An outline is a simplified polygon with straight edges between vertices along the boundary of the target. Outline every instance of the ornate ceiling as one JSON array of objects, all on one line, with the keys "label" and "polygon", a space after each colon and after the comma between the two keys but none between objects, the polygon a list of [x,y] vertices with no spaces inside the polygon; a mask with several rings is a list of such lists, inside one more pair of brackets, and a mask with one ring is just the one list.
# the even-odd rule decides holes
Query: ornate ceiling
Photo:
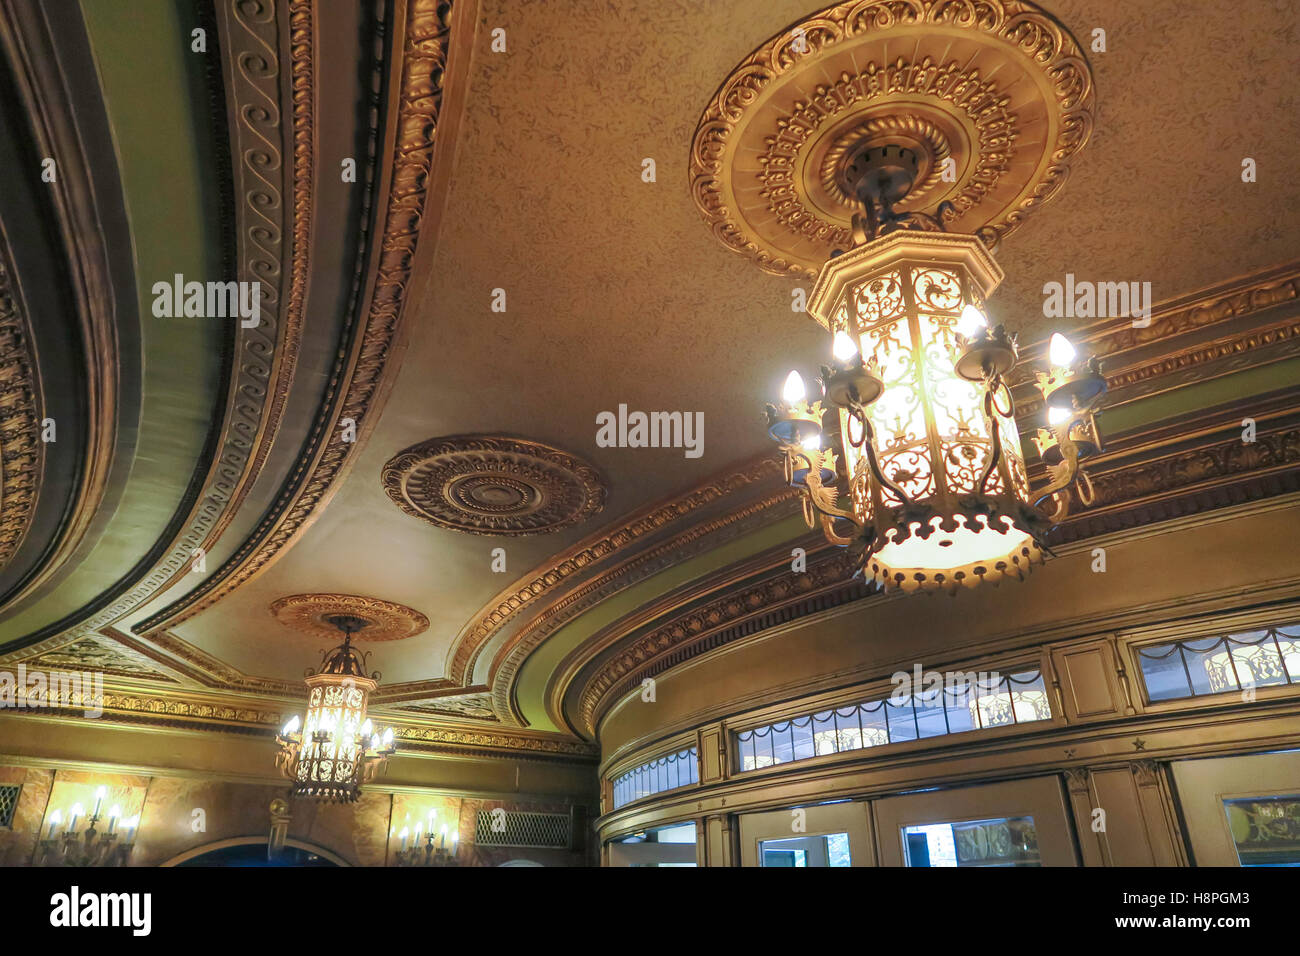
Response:
[{"label": "ornate ceiling", "polygon": [[[371,9],[303,0],[141,1],[129,25],[112,15],[112,0],[81,0],[81,18],[56,23],[34,0],[8,0],[0,155],[16,181],[0,201],[0,664],[97,669],[105,674],[107,716],[267,733],[299,705],[302,673],[330,640],[326,616],[354,612],[375,622],[359,635],[384,676],[374,702],[412,747],[587,759],[599,717],[644,678],[731,640],[873,595],[806,532],[760,420],[790,364],[815,369],[826,353],[826,333],[791,304],[835,236],[805,242],[756,202],[764,179],[710,186],[708,122],[721,122],[720,83],[816,4],[709,2],[544,5],[393,0]],[[1102,423],[1111,444],[1093,470],[1098,499],[1057,532],[1060,545],[1300,489],[1300,227],[1279,212],[1300,205],[1297,119],[1286,3],[1255,3],[1227,15],[1217,2],[1051,0],[1047,11],[1070,29],[1092,71],[1090,95],[1017,120],[1011,161],[977,108],[966,121],[917,95],[909,133],[941,159],[949,151],[973,157],[948,198],[997,207],[1004,283],[988,305],[1035,356],[1052,329],[1069,328],[1104,360],[1113,398]],[[1054,60],[998,74],[957,30],[933,28],[897,46],[845,52],[848,72],[899,59],[970,71],[1014,114],[1019,88]],[[261,282],[260,323],[156,316],[152,285],[177,275]],[[1042,287],[1065,277],[1152,283],[1153,321],[1045,318]],[[824,78],[802,72],[744,106],[724,147],[756,154]],[[640,412],[703,416],[699,447],[607,447],[599,418]],[[824,172],[847,134],[834,120],[795,151],[821,184],[807,199],[832,226],[848,216]],[[777,250],[758,268],[727,239],[732,224]],[[1244,401],[1260,427],[1256,445],[1236,441]],[[1046,182],[1052,198],[1021,221],[1013,211]],[[809,549],[808,574],[788,573],[794,546]],[[1064,173],[1062,141],[1089,140]],[[1243,158],[1256,161],[1258,182],[1241,182]],[[42,158],[53,156],[58,180],[42,181]],[[202,54],[189,47],[196,28],[209,38]],[[1040,411],[1020,388],[1022,419]]]}]

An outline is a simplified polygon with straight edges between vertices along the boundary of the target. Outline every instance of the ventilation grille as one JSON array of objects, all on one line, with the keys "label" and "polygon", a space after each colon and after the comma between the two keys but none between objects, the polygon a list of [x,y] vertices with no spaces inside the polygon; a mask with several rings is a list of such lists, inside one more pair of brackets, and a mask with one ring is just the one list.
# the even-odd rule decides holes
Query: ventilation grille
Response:
[{"label": "ventilation grille", "polygon": [[0,829],[10,829],[16,809],[21,789],[21,785],[0,785]]},{"label": "ventilation grille", "polygon": [[571,842],[572,822],[569,814],[544,813],[506,810],[502,808],[479,811],[477,818],[476,843],[481,846],[547,848],[568,848]]}]

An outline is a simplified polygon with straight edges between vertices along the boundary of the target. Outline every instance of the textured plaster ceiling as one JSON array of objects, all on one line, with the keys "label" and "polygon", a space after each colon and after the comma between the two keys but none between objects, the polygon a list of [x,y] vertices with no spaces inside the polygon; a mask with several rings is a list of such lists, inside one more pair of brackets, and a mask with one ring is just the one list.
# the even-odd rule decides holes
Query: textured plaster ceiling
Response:
[{"label": "textured plaster ceiling", "polygon": [[[266,610],[274,599],[301,591],[344,591],[404,603],[428,615],[432,626],[417,638],[378,646],[386,683],[440,677],[449,642],[477,609],[511,581],[601,526],[766,448],[760,412],[792,365],[813,371],[828,347],[822,330],[790,307],[792,282],[763,274],[712,239],[687,189],[687,151],[699,114],[721,80],[751,49],[818,6],[800,2],[516,3],[487,0],[482,9],[470,94],[432,280],[408,312],[409,344],[394,390],[374,432],[339,493],[290,554],[219,605],[176,628],[179,635],[251,674],[294,679],[312,659],[317,643],[282,629]],[[1150,282],[1157,302],[1292,258],[1300,246],[1300,226],[1284,212],[1300,206],[1295,17],[1288,2],[1097,2],[1054,0],[1046,5],[1088,47],[1093,27],[1105,28],[1109,52],[1091,55],[1098,101],[1095,131],[1061,192],[1005,243],[997,256],[1008,276],[990,311],[1031,340],[1050,330],[1042,314],[1042,285],[1070,273],[1089,280]],[[477,432],[511,434],[549,443],[593,462],[611,485],[606,509],[590,521],[553,535],[508,539],[469,536],[431,526],[397,510],[379,485],[380,468],[397,451],[429,437]],[[595,416],[622,403],[632,409],[704,412],[704,455],[686,460],[681,450],[597,448]],[[508,574],[490,573],[490,549],[506,547]],[[506,29],[508,53],[489,53],[487,32]],[[1241,159],[1258,162],[1259,183],[1240,182]],[[507,312],[490,311],[492,289],[506,289]],[[656,161],[657,182],[641,181],[645,157]]]}]

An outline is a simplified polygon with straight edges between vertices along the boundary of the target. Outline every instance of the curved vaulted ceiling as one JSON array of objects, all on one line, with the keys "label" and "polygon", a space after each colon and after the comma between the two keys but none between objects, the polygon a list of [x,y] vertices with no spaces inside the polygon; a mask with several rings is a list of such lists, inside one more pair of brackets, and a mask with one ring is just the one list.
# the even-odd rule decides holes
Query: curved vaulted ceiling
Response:
[{"label": "curved vaulted ceiling", "polygon": [[[0,199],[0,333],[4,440],[0,512],[0,661],[92,666],[107,673],[114,712],[270,731],[325,641],[318,623],[330,609],[365,608],[385,622],[366,646],[385,675],[374,703],[414,746],[588,757],[599,720],[643,679],[728,641],[874,595],[805,528],[762,428],[760,412],[790,365],[815,369],[826,349],[825,332],[791,305],[805,280],[764,274],[714,240],[691,194],[688,150],[699,117],[736,62],[813,10],[807,2],[576,4],[561,17],[543,5],[395,0],[370,6],[283,0],[189,4],[138,0],[127,19],[110,0],[80,0],[77,17],[56,18],[32,0],[5,0],[2,164],[13,180]],[[989,305],[1035,357],[1052,329],[1066,327],[1105,361],[1113,398],[1103,420],[1111,447],[1094,468],[1098,500],[1057,531],[1059,545],[1296,489],[1300,451],[1299,226],[1277,212],[1300,204],[1300,139],[1274,127],[1296,113],[1280,2],[1225,14],[1213,3],[1058,0],[1049,9],[1084,42],[1103,27],[1108,50],[1088,53],[1098,97],[1092,137],[1061,190],[997,249],[1007,280]],[[1153,322],[1045,318],[1042,286],[1065,277],[1152,282]],[[154,284],[175,277],[262,283],[260,321],[156,315]],[[703,416],[700,449],[606,447],[598,422],[621,409]],[[1260,425],[1261,444],[1245,455],[1229,441],[1246,400]],[[808,574],[788,573],[793,547],[809,550]],[[1241,182],[1243,158],[1255,160],[1261,182]],[[1020,386],[1022,419],[1041,411]]]}]

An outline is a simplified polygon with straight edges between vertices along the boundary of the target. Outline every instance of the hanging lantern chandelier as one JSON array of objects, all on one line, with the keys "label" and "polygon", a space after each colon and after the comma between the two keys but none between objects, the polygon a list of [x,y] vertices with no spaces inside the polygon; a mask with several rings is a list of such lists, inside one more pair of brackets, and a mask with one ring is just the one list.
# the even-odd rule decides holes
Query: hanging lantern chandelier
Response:
[{"label": "hanging lantern chandelier", "polygon": [[343,633],[343,643],[325,654],[320,671],[309,671],[305,681],[310,692],[305,719],[291,718],[277,737],[280,747],[276,763],[293,784],[292,795],[330,802],[353,802],[359,794],[361,785],[371,780],[395,751],[393,729],[378,733],[366,713],[368,698],[378,685],[379,673],[366,674],[366,654],[352,647],[352,635],[370,624],[362,617],[340,614],[325,619]]},{"label": "hanging lantern chandelier", "polygon": [[[830,259],[817,276],[808,310],[833,335],[833,364],[822,368],[821,384],[826,402],[811,400],[797,370],[787,378],[781,405],[768,405],[769,433],[784,451],[787,481],[801,490],[806,520],[835,544],[859,550],[863,572],[889,590],[952,590],[1007,576],[1021,578],[1045,556],[1044,534],[1069,511],[1065,488],[1080,477],[1079,461],[1101,449],[1094,416],[1106,385],[1095,362],[1076,365],[1074,349],[1062,335],[1053,336],[1051,369],[1037,378],[1048,418],[1037,445],[1052,478],[1047,487],[1030,493],[1007,375],[1018,361],[1017,340],[1000,325],[989,328],[984,305],[1003,275],[979,237],[945,232],[941,216],[893,211],[913,183],[917,157],[903,146],[887,145],[863,151],[850,167],[864,211],[853,218],[858,247]],[[836,410],[839,424],[829,442],[822,426],[824,413]],[[1050,513],[1038,509],[1044,502],[1055,502]]]},{"label": "hanging lantern chandelier", "polygon": [[768,432],[783,450],[787,480],[801,491],[805,518],[833,543],[856,550],[861,572],[887,589],[952,591],[1009,576],[1021,578],[1046,555],[1045,534],[1068,513],[1072,484],[1086,504],[1092,492],[1079,464],[1102,449],[1095,419],[1106,387],[1096,362],[1079,358],[1064,337],[1054,336],[1048,368],[1037,376],[1046,418],[1034,440],[1049,476],[1045,486],[1029,487],[1009,379],[1020,358],[1015,336],[988,318],[987,302],[1004,277],[990,250],[1058,189],[1092,128],[1093,89],[1090,68],[1075,39],[1050,14],[1023,0],[860,2],[829,6],[776,35],[744,60],[719,88],[700,121],[692,148],[692,191],[717,239],[769,272],[814,281],[806,309],[829,333],[832,358],[815,385],[792,371],[779,404],[768,405]]}]

